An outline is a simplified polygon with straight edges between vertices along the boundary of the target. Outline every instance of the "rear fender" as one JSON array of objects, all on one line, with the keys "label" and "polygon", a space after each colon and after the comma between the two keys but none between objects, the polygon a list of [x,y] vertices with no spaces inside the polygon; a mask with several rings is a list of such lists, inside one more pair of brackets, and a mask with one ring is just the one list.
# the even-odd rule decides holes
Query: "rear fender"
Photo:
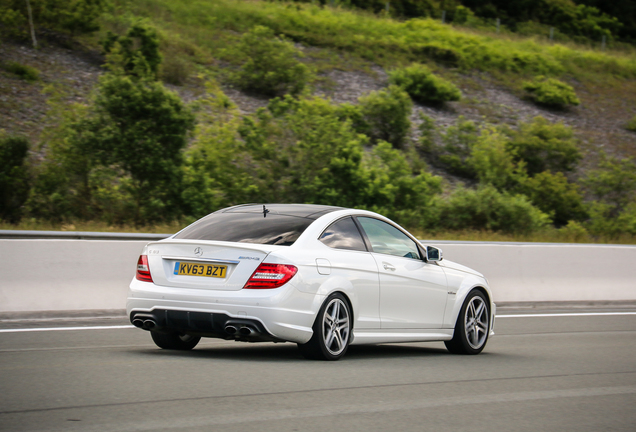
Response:
[{"label": "rear fender", "polygon": [[358,299],[352,284],[348,279],[338,276],[333,276],[325,281],[318,290],[316,299],[319,303],[318,310],[326,298],[334,292],[341,292],[348,298],[353,315],[354,323],[357,318],[356,312],[357,310]]}]

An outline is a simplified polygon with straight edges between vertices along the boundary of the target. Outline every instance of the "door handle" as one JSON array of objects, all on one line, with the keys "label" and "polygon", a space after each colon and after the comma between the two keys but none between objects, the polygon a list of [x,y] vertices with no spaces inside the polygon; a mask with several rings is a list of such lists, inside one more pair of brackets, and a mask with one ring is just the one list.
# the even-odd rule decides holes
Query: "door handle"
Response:
[{"label": "door handle", "polygon": [[383,263],[383,266],[385,270],[395,271],[396,269],[395,267],[390,264],[386,263]]}]

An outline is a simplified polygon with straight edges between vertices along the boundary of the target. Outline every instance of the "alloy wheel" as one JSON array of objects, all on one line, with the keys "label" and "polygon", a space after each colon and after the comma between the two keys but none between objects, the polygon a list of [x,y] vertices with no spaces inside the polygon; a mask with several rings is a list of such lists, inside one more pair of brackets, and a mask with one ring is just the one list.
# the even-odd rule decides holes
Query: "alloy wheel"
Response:
[{"label": "alloy wheel", "polygon": [[347,346],[350,329],[350,319],[348,309],[341,298],[333,298],[327,306],[323,318],[323,332],[324,344],[329,353],[335,356],[340,355]]},{"label": "alloy wheel", "polygon": [[489,316],[488,318],[488,309],[483,299],[479,296],[474,296],[470,301],[466,309],[465,318],[465,323],[464,327],[467,341],[470,346],[474,349],[480,349],[485,342],[487,337]]}]

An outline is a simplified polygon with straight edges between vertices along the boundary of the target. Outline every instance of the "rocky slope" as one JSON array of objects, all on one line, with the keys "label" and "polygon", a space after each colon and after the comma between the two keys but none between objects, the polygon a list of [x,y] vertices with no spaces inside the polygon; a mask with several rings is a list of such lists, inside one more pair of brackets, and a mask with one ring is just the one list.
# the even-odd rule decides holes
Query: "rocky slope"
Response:
[{"label": "rocky slope", "polygon": [[[415,105],[411,118],[414,124],[419,123],[419,111],[432,117],[440,127],[449,126],[462,116],[480,123],[508,124],[512,126],[540,115],[554,122],[560,122],[573,127],[580,140],[585,156],[580,169],[585,170],[594,165],[600,150],[622,157],[636,157],[636,134],[625,129],[624,124],[636,114],[636,82],[619,87],[614,94],[599,94],[589,85],[571,82],[581,100],[580,106],[561,111],[544,109],[499,84],[487,74],[475,72],[468,75],[456,73],[456,82],[463,91],[462,101],[449,103],[442,107]],[[28,136],[35,150],[40,140],[40,134],[46,125],[47,99],[60,90],[68,102],[85,102],[103,70],[101,57],[95,52],[78,47],[71,49],[49,44],[37,50],[27,45],[5,42],[0,45],[0,58],[3,63],[16,62],[33,67],[40,71],[40,80],[33,83],[27,82],[4,70],[0,70],[0,128],[9,133]],[[325,73],[314,93],[328,97],[337,103],[354,103],[362,95],[387,85],[386,71],[373,65],[368,72],[332,70]],[[249,113],[267,104],[267,100],[247,95],[235,89],[227,87],[223,89],[244,113]],[[200,81],[191,80],[182,86],[169,86],[187,100],[193,100],[204,92]]]}]

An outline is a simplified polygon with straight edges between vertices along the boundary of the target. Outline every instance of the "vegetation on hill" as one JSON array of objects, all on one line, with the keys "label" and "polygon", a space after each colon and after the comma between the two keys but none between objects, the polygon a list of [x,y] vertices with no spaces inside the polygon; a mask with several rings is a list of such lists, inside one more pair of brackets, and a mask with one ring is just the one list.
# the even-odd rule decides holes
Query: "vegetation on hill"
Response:
[{"label": "vegetation on hill", "polygon": [[[512,2],[452,2],[451,7],[436,1],[392,1],[389,13],[372,2],[338,2],[335,8],[312,2],[141,0],[79,0],[70,3],[48,0],[34,14],[40,29],[74,35],[85,45],[99,47],[106,59],[104,72],[89,97],[69,104],[62,87],[48,88],[50,110],[41,135],[34,143],[5,132],[0,133],[2,219],[8,223],[47,221],[65,225],[89,221],[121,226],[186,223],[224,206],[248,202],[309,202],[377,210],[427,237],[438,235],[464,238],[466,232],[568,241],[636,241],[636,163],[630,157],[598,152],[597,164],[581,165],[589,151],[574,127],[547,119],[555,109],[576,118],[579,103],[593,101],[589,89],[601,87],[611,93],[636,94],[636,61],[634,55],[497,34],[486,28],[490,4],[512,30],[533,19],[551,25],[547,17],[571,14],[571,36],[596,38],[586,25],[596,28],[610,40],[622,37],[620,22],[581,2],[542,0],[535,11],[511,9]],[[522,101],[529,92],[546,114],[529,119],[500,122],[462,118],[441,124],[422,112],[452,112],[451,103],[470,105],[461,95],[474,74],[484,75]],[[333,69],[370,70],[377,64],[389,73],[386,87],[363,94],[353,103],[337,103],[318,94]],[[20,2],[0,7],[6,37],[25,37],[25,16]],[[263,108],[242,112],[228,94],[238,89],[262,102]],[[188,104],[164,83],[195,86],[200,95]],[[39,86],[37,69],[10,64],[3,69],[18,78],[20,69],[35,77],[26,85]],[[69,20],[87,10],[85,26],[66,24],[59,18],[64,10]],[[628,107],[620,128],[630,129],[635,107]],[[463,26],[448,25],[432,18],[447,9],[446,20]],[[350,8],[369,7],[380,15]]]}]

